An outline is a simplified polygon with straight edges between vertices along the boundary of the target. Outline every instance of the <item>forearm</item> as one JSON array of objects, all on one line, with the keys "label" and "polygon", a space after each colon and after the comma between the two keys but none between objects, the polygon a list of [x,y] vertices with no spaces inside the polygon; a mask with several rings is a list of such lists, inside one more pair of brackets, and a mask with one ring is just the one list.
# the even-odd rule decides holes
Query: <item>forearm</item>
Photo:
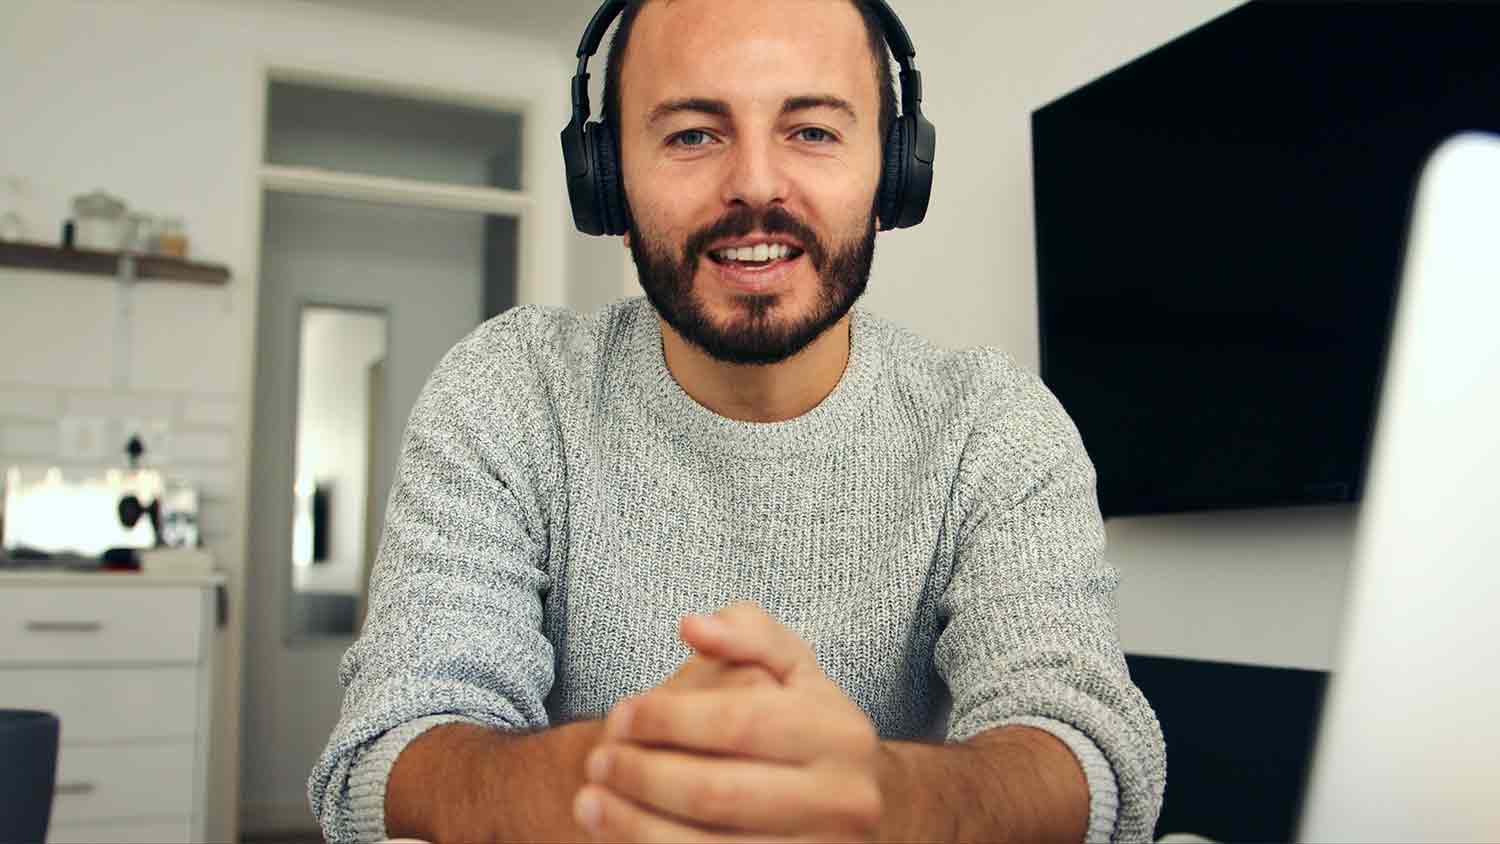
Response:
[{"label": "forearm", "polygon": [[572,800],[584,782],[584,760],[604,729],[602,720],[576,722],[534,733],[514,735],[472,724],[446,724],[430,729],[412,741],[397,758],[390,774],[384,800],[387,837],[412,837],[433,841],[580,841],[590,836],[573,822]]},{"label": "forearm", "polygon": [[881,841],[982,841],[991,842],[1032,841],[1083,842],[1088,824],[1090,794],[1084,772],[1067,746],[1046,731],[1016,725],[983,732],[966,742],[942,745],[894,741],[882,741],[881,788],[885,803],[880,837]]}]

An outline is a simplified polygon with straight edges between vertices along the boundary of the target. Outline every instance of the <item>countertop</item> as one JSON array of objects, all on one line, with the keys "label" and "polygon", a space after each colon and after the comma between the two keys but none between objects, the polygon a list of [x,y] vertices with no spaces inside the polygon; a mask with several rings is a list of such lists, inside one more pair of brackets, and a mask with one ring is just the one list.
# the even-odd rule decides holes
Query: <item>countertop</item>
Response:
[{"label": "countertop", "polygon": [[227,581],[227,574],[220,571],[204,574],[146,574],[136,571],[74,571],[34,568],[17,570],[0,571],[0,588],[32,585],[95,587],[99,586],[122,587],[204,586],[224,585]]}]

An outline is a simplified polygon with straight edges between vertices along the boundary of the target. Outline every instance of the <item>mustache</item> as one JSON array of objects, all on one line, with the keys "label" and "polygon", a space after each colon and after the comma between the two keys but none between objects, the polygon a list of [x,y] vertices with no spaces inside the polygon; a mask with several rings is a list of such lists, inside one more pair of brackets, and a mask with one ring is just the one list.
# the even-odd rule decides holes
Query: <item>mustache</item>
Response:
[{"label": "mustache", "polygon": [[821,270],[826,263],[827,253],[826,247],[810,227],[781,206],[772,205],[759,208],[744,206],[737,207],[712,224],[696,232],[687,239],[684,249],[685,266],[695,267],[711,242],[726,238],[743,237],[757,230],[769,235],[782,234],[794,237],[801,243],[815,270]]}]

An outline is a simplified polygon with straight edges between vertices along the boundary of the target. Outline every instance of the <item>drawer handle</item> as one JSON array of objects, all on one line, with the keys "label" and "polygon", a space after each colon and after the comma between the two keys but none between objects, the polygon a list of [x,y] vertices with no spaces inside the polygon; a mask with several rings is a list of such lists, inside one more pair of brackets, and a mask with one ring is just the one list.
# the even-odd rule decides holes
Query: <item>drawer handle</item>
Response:
[{"label": "drawer handle", "polygon": [[101,631],[103,625],[97,621],[78,622],[68,621],[29,621],[26,625],[27,631],[42,633],[96,633]]},{"label": "drawer handle", "polygon": [[96,790],[96,785],[91,782],[72,782],[68,783],[60,783],[55,786],[54,792],[58,795],[84,795],[92,793]]}]

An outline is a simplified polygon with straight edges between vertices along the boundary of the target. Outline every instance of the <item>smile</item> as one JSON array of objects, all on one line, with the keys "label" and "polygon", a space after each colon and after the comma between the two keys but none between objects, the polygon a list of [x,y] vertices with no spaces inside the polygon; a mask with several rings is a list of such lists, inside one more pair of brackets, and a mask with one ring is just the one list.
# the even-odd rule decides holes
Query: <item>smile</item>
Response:
[{"label": "smile", "polygon": [[711,261],[721,265],[735,265],[747,267],[763,267],[785,260],[794,260],[803,254],[803,250],[790,244],[762,242],[758,244],[731,246],[711,250],[707,253]]}]

